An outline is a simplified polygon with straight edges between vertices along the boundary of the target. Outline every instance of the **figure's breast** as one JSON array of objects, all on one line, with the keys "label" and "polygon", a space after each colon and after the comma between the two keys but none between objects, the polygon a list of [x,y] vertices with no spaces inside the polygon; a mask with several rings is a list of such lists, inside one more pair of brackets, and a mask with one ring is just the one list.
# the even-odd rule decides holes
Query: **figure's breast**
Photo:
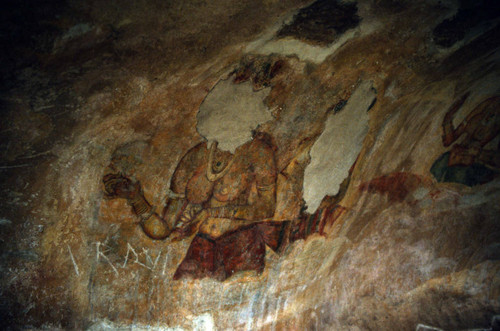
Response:
[{"label": "figure's breast", "polygon": [[216,200],[223,202],[232,201],[238,199],[241,195],[245,194],[247,190],[250,185],[252,175],[249,170],[247,166],[242,162],[235,162],[231,167],[227,174],[216,182],[213,191],[213,195]]}]

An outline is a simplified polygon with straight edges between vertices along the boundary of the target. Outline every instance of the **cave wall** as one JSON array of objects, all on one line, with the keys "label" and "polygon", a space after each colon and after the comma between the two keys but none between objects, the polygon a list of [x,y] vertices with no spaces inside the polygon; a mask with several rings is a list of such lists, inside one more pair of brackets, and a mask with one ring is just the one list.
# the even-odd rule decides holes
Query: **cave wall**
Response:
[{"label": "cave wall", "polygon": [[[28,0],[6,9],[1,43],[5,46],[1,100],[3,118],[0,133],[1,175],[1,324],[3,328],[118,329],[370,330],[414,329],[420,324],[451,330],[490,327],[492,317],[500,313],[500,245],[498,156],[500,72],[498,5],[493,2],[421,1],[251,1],[222,1],[42,2],[36,14]],[[279,248],[265,246],[264,270],[242,270],[223,280],[213,277],[173,279],[190,246],[194,235],[178,240],[154,240],[145,235],[126,199],[106,198],[102,179],[111,168],[142,184],[144,197],[160,210],[165,204],[173,175],[186,152],[210,138],[197,124],[203,121],[216,132],[228,129],[235,123],[251,123],[254,137],[223,135],[229,151],[252,139],[266,138],[276,164],[276,203],[273,216],[264,220],[282,226]],[[459,145],[467,146],[456,155],[474,153],[474,160],[463,166],[467,175],[436,175],[452,166],[451,161],[437,168],[436,162]],[[443,123],[452,109],[453,128],[466,127],[465,122],[476,122],[450,144],[445,143]],[[486,131],[492,136],[477,146],[471,142]],[[216,119],[201,112],[205,106],[220,114]],[[235,118],[222,113],[235,111]]]}]

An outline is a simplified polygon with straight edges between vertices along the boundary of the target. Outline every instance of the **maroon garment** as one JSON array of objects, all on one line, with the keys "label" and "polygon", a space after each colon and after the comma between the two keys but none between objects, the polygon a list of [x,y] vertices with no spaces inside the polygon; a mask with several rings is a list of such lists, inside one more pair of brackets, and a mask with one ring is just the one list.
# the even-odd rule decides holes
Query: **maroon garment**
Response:
[{"label": "maroon garment", "polygon": [[202,234],[197,234],[193,240],[184,259],[177,269],[174,275],[175,280],[188,276],[195,278],[211,277],[222,281],[239,271],[254,270],[260,273],[263,271],[265,264],[266,243],[275,250],[279,247],[283,232],[283,223],[275,222],[266,222],[264,223],[258,223],[230,232],[216,239],[212,239]]}]

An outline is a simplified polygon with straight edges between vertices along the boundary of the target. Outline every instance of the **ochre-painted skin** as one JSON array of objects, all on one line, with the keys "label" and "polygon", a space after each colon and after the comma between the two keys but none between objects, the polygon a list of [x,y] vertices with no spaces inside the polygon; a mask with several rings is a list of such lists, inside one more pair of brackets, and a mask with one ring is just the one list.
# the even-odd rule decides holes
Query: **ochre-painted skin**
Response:
[{"label": "ochre-painted skin", "polygon": [[[197,157],[200,163],[197,168],[192,177],[188,180],[186,184],[182,183],[186,188],[186,198],[191,202],[201,204],[208,203],[211,199],[215,199],[221,205],[232,202],[243,195],[247,192],[253,175],[249,170],[249,166],[245,161],[247,156],[243,156],[239,153],[240,158],[236,159],[225,176],[216,181],[212,182],[207,178],[207,167],[212,166],[208,164],[208,156],[201,152]],[[216,152],[215,161],[221,164],[227,164],[233,156],[229,156],[219,151]],[[203,143],[204,147],[207,144]]]},{"label": "ochre-painted skin", "polygon": [[460,143],[453,145],[448,166],[459,165],[470,165],[477,162],[496,169],[500,169],[500,157],[498,153],[499,146],[496,151],[490,151],[484,150],[484,146],[488,143],[500,133],[500,96],[492,97],[485,100],[478,105],[474,109],[457,128],[453,128],[452,121],[454,115],[466,100],[468,94],[466,94],[453,105],[445,116],[443,123],[443,143],[445,147],[449,146],[458,140],[464,133],[466,136]]},{"label": "ochre-painted skin", "polygon": [[[237,148],[234,155],[218,150],[214,153],[212,168],[217,168],[212,171],[217,176],[216,170],[225,171],[226,165],[231,164],[225,175],[211,182],[207,177],[207,172],[209,153],[207,143],[201,143],[189,150],[178,164],[171,181],[171,191],[185,198],[169,199],[161,216],[157,213],[153,213],[151,217],[141,223],[146,234],[155,239],[162,239],[170,235],[174,227],[179,228],[188,228],[188,225],[199,224],[199,231],[214,238],[239,227],[248,225],[273,216],[276,202],[276,170],[273,149],[260,139],[255,139]],[[152,209],[144,198],[142,203],[149,206],[135,209]],[[174,236],[181,237],[185,233],[181,230]]]},{"label": "ochre-painted skin", "polygon": [[[276,182],[276,167],[272,148],[260,139],[255,139],[237,148],[233,156],[231,153],[218,150],[214,153],[213,164],[209,165],[209,150],[206,143],[201,143],[189,151],[181,161],[172,178],[172,191],[179,194],[185,194],[187,203],[201,205],[204,212],[196,222],[201,222],[199,231],[211,237],[215,238],[225,233],[272,216],[275,208]],[[217,174],[225,170],[229,164],[227,171],[221,178],[214,181],[209,180],[207,174],[207,167],[212,167],[212,173]]]},{"label": "ochre-painted skin", "polygon": [[[154,239],[163,239],[170,236],[174,240],[197,233],[187,254],[175,275],[176,279],[187,275],[198,278],[207,276],[223,279],[240,270],[254,270],[261,272],[264,266],[265,244],[277,249],[281,241],[283,227],[281,223],[264,220],[273,216],[276,203],[276,182],[277,174],[273,150],[264,139],[257,138],[237,148],[234,154],[213,148],[211,157],[208,143],[201,143],[189,150],[178,164],[171,181],[171,191],[179,198],[170,198],[161,214],[156,213],[141,194],[122,194],[123,186],[130,185],[130,180],[119,181],[115,178],[113,183],[105,182],[108,194],[117,197],[127,198],[134,211],[140,210],[139,217],[143,218],[141,225],[146,235]],[[209,257],[220,261],[212,263],[205,261]]]}]

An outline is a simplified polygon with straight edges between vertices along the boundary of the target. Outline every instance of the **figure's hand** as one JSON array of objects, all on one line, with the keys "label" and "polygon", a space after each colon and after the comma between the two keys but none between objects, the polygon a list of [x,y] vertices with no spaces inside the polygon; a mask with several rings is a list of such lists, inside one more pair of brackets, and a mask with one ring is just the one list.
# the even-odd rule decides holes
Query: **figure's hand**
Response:
[{"label": "figure's hand", "polygon": [[202,210],[202,206],[198,204],[193,204],[189,203],[185,208],[176,224],[176,227],[182,228],[190,224],[194,221],[196,217]]},{"label": "figure's hand", "polygon": [[[186,209],[190,208],[194,209],[187,212],[185,211],[175,226],[174,232],[177,232],[180,236],[184,237],[189,236],[198,230],[200,224],[202,224],[209,216],[208,210],[202,210],[200,205],[194,205],[198,207],[189,207],[192,205],[188,205]],[[192,214],[190,213],[196,213],[192,216],[187,216]]]},{"label": "figure's hand", "polygon": [[133,182],[128,178],[120,174],[108,174],[103,177],[104,189],[107,198],[117,198],[132,199],[139,195],[141,190],[140,183],[138,182]]}]

